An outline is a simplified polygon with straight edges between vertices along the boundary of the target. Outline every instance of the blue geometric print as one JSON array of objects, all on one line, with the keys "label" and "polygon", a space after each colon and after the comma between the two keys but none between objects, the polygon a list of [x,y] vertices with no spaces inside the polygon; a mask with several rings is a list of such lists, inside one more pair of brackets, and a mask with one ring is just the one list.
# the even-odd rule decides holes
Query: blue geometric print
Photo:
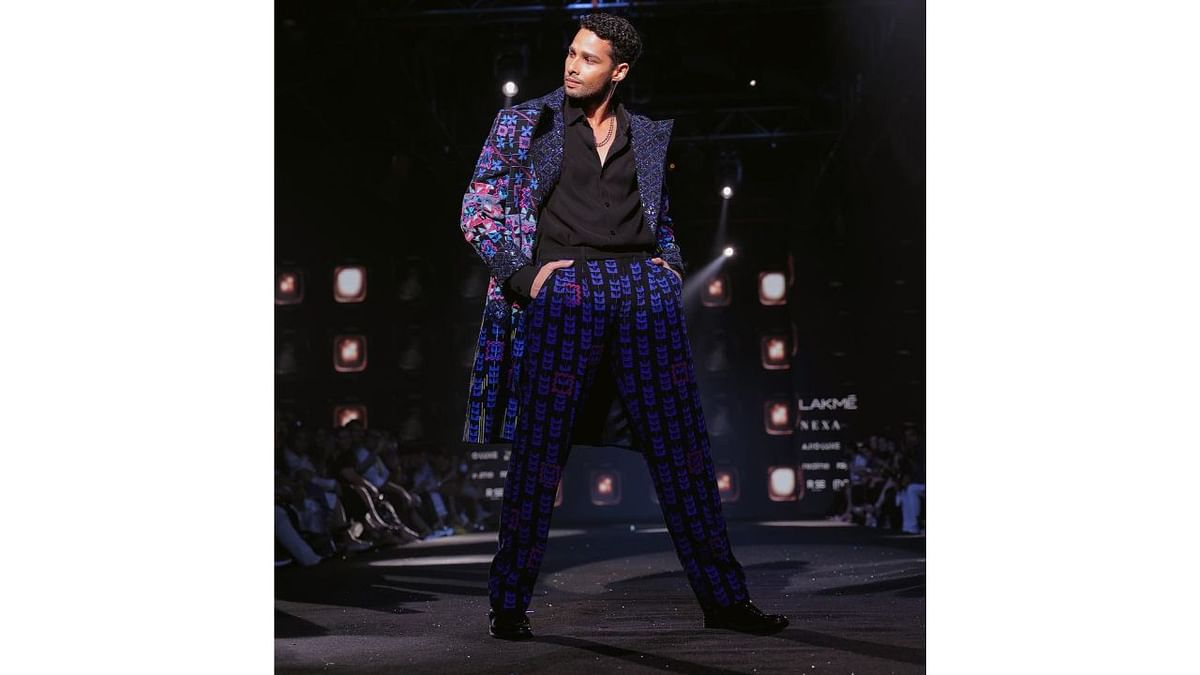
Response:
[{"label": "blue geometric print", "polygon": [[517,422],[504,489],[498,547],[489,572],[489,601],[496,610],[527,610],[546,548],[556,491],[569,456],[574,419],[603,362],[608,364],[629,417],[635,441],[645,457],[678,558],[701,607],[705,610],[748,599],[744,572],[730,549],[682,308],[682,285],[675,273],[644,258],[589,260],[553,271],[527,308],[519,396],[522,413]]}]

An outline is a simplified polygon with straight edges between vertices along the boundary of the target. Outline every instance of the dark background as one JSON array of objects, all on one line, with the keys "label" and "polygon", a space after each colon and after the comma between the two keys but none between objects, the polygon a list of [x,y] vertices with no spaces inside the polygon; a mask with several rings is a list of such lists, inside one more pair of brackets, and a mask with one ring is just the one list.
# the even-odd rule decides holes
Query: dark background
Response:
[{"label": "dark background", "polygon": [[[895,436],[906,422],[923,426],[925,411],[924,259],[925,125],[924,4],[917,2],[640,2],[599,8],[628,17],[643,35],[646,49],[623,86],[628,107],[653,119],[675,118],[668,180],[678,241],[691,271],[700,270],[728,243],[739,252],[723,266],[734,292],[729,308],[689,307],[688,319],[706,415],[729,422],[712,440],[717,463],[740,471],[743,512],[768,511],[763,473],[769,465],[829,462],[832,470],[805,472],[832,481],[841,452],[801,450],[804,441],[853,442],[877,431]],[[411,441],[459,448],[466,389],[487,284],[486,269],[457,228],[461,199],[490,123],[505,100],[499,88],[507,78],[520,84],[514,103],[542,95],[561,85],[563,57],[588,3],[460,2],[276,3],[276,267],[303,272],[305,301],[276,309],[277,350],[287,341],[298,356],[297,370],[276,375],[276,405],[313,425],[329,426],[334,405],[356,401],[368,405],[370,426],[392,429]],[[763,401],[774,396],[798,401],[855,394],[860,410],[837,415],[846,431],[769,436],[763,430]],[[364,373],[334,373],[331,356],[334,334],[366,334],[369,364]],[[331,288],[335,265],[364,264],[368,271],[367,300],[359,305],[333,303]],[[793,335],[795,353],[788,371],[761,368],[759,338],[765,333]],[[768,270],[787,272],[788,304],[768,308],[757,303],[757,275]],[[585,450],[570,470],[581,476],[596,466],[629,462],[618,453]],[[785,508],[818,514],[828,506],[829,484]],[[717,240],[724,184],[733,185],[724,240]],[[633,510],[656,509],[639,485]]]}]

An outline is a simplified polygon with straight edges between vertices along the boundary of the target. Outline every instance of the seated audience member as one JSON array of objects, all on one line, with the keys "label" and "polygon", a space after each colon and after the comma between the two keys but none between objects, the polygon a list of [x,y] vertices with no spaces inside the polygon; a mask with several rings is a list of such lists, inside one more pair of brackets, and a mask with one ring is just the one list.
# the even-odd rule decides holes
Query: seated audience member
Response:
[{"label": "seated audience member", "polygon": [[290,442],[284,449],[284,462],[291,478],[304,485],[306,494],[300,518],[302,531],[325,538],[330,538],[335,551],[342,554],[369,550],[373,544],[358,539],[357,534],[362,532],[363,526],[350,520],[341,500],[341,489],[336,480],[326,475],[326,464],[322,455],[312,451],[309,434],[305,430],[299,429],[292,433]]},{"label": "seated audience member", "polygon": [[443,478],[443,491],[447,497],[449,510],[452,515],[456,530],[461,526],[464,531],[483,531],[487,529],[486,520],[494,515],[484,508],[482,501],[483,492],[477,480],[472,478],[465,449],[446,457],[446,472]]},{"label": "seated audience member", "polygon": [[434,531],[426,522],[419,510],[423,503],[422,497],[409,488],[410,480],[405,466],[401,459],[395,439],[388,437],[380,453],[380,457],[389,473],[387,481],[381,489],[398,509],[403,520],[408,523],[424,538],[432,535]]},{"label": "seated audience member", "polygon": [[922,505],[925,495],[925,443],[919,432],[914,426],[905,427],[902,449],[903,459],[899,495],[902,518],[902,531],[908,534],[923,534],[923,529],[919,520]]},{"label": "seated audience member", "polygon": [[422,451],[413,454],[413,464],[415,468],[412,473],[412,482],[414,490],[428,501],[429,507],[425,508],[428,516],[432,510],[432,518],[435,535],[445,536],[454,534],[454,529],[448,525],[449,514],[444,497],[440,492],[442,481],[440,477],[434,469],[427,452]]},{"label": "seated audience member", "polygon": [[294,513],[289,513],[289,506],[294,507],[298,499],[303,500],[303,488],[289,479],[280,468],[276,468],[275,473],[276,482],[275,493],[275,539],[298,564],[306,567],[318,564],[323,558],[313,550],[300,534],[292,520]]},{"label": "seated audience member", "polygon": [[[380,489],[388,482],[389,472],[379,456],[383,448],[382,435],[372,434],[369,438],[366,434],[358,435],[352,433],[353,429],[343,429],[338,438],[339,446],[342,450],[339,475],[359,497],[364,508],[363,517],[372,528],[392,532],[406,543],[422,539],[421,535],[410,528],[402,521],[394,506]],[[356,437],[362,439],[358,446],[353,442]],[[355,424],[359,420],[354,420],[350,424]]]}]

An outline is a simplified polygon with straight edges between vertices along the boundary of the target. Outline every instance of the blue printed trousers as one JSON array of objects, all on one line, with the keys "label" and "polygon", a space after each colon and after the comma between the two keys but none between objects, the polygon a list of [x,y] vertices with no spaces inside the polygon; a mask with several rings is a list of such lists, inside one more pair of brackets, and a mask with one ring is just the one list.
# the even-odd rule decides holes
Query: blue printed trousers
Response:
[{"label": "blue printed trousers", "polygon": [[608,363],[631,423],[635,443],[645,457],[676,552],[699,603],[704,610],[748,599],[745,575],[730,548],[683,314],[682,283],[673,271],[639,258],[585,260],[553,271],[527,307],[519,414],[504,487],[498,547],[489,572],[489,599],[493,609],[523,611],[528,607],[545,552],[558,484],[569,456],[573,423],[602,363]]}]

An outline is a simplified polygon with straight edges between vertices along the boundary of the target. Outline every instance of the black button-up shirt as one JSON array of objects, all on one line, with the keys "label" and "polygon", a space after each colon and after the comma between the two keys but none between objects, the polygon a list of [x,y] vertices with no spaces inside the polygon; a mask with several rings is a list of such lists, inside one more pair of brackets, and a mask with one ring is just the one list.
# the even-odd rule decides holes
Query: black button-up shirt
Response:
[{"label": "black button-up shirt", "polygon": [[[620,252],[643,249],[649,254],[656,250],[657,243],[653,232],[645,225],[630,134],[631,119],[622,102],[615,95],[610,104],[615,104],[616,118],[614,134],[603,164],[598,153],[594,132],[583,110],[568,97],[564,97],[564,153],[559,181],[542,207],[538,217],[537,238],[539,248],[545,243],[562,246],[588,246],[604,251]],[[528,298],[539,267],[536,262],[521,268],[510,277],[507,283],[510,289]],[[605,121],[601,128],[606,130],[611,122]]]}]

